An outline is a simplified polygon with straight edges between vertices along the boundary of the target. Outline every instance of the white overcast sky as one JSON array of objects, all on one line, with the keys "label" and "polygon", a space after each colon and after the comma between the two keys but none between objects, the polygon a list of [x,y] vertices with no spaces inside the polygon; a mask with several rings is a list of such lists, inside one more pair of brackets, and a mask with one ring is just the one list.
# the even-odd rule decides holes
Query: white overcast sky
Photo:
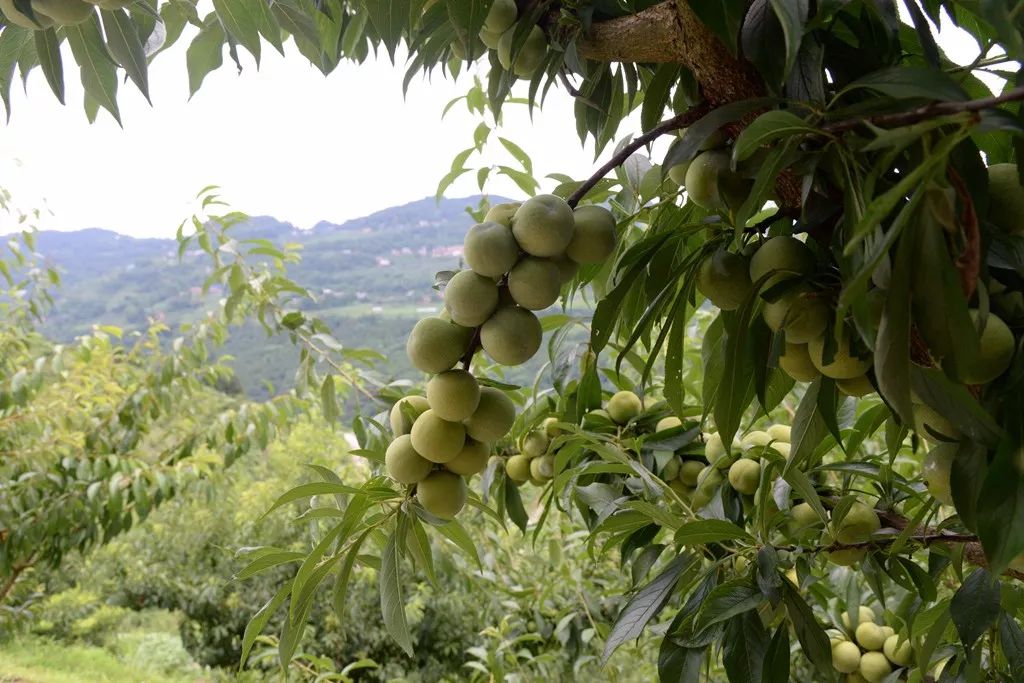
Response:
[{"label": "white overcast sky", "polygon": [[[285,59],[267,46],[258,72],[246,54],[241,76],[230,62],[212,74],[189,102],[183,42],[155,59],[150,72],[152,108],[131,84],[121,84],[122,129],[105,112],[90,126],[81,107],[82,92],[70,54],[65,56],[68,107],[58,104],[37,68],[30,77],[25,94],[17,82],[13,88],[13,116],[0,136],[0,185],[10,190],[19,209],[45,208],[51,213],[38,222],[39,228],[68,230],[99,226],[134,236],[170,236],[193,209],[192,199],[201,186],[217,184],[235,209],[254,215],[270,215],[306,229],[321,220],[338,222],[432,195],[456,153],[470,145],[477,120],[460,104],[442,120],[443,105],[470,88],[472,79],[445,80],[438,71],[430,83],[417,77],[404,101],[401,88],[405,65],[392,66],[386,57],[358,66],[346,63],[326,78],[287,44]],[[557,171],[584,178],[595,166],[592,147],[581,149],[575,130],[571,100],[564,92],[551,92],[543,110],[529,120],[524,107],[507,107],[504,134],[523,146],[533,159],[537,177]],[[957,62],[966,63],[978,52],[972,40],[943,31],[943,46]],[[473,165],[508,163],[510,158],[495,141]],[[475,174],[469,174],[447,191],[449,197],[476,193]],[[493,180],[487,190],[516,197],[522,194],[504,178]],[[15,227],[1,215],[0,233]]]}]

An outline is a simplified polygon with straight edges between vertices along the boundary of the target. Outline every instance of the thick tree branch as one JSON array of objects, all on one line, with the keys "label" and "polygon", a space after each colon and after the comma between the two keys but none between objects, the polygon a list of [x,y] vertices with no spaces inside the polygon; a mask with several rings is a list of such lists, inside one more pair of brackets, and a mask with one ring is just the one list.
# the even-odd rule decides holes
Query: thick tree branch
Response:
[{"label": "thick tree branch", "polygon": [[616,168],[624,163],[634,153],[660,136],[688,126],[703,116],[708,110],[706,106],[697,106],[660,123],[649,131],[638,137],[625,146],[603,165],[578,188],[574,192],[567,200],[568,204],[574,208],[599,181]]}]

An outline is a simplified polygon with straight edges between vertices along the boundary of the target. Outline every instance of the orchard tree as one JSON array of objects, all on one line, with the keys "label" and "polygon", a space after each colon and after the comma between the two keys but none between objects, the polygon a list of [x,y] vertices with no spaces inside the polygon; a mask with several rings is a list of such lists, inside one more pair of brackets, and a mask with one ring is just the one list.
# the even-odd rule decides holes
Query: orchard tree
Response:
[{"label": "orchard tree", "polygon": [[[0,35],[5,97],[14,75],[39,67],[59,100],[64,98],[63,40],[80,69],[90,118],[102,108],[118,117],[116,94],[122,73],[146,94],[148,60],[185,35],[191,91],[228,55],[241,66],[240,47],[257,61],[267,44],[283,53],[286,40],[322,72],[406,45],[409,74],[483,69],[464,101],[483,120],[438,191],[460,176],[500,124],[502,107],[563,95],[575,99],[575,132],[614,155],[588,179],[555,176],[551,194],[539,194],[529,157],[507,136],[498,140],[520,165],[476,168],[482,189],[493,172],[511,177],[529,197],[516,204],[481,207],[465,236],[465,270],[438,275],[446,314],[418,322],[407,344],[412,364],[429,375],[424,395],[396,396],[395,387],[370,390],[354,428],[377,476],[364,483],[341,481],[331,472],[283,495],[273,509],[313,498],[303,518],[320,520],[314,547],[301,556],[271,548],[255,549],[244,574],[294,561],[296,574],[249,624],[246,650],[276,610],[289,610],[279,646],[283,665],[292,659],[320,584],[332,582],[334,604],[343,615],[348,578],[357,562],[378,569],[383,620],[399,644],[410,647],[401,586],[410,565],[433,575],[431,533],[474,557],[473,532],[454,519],[467,505],[481,510],[473,522],[509,520],[536,538],[550,514],[569,514],[587,529],[595,551],[617,552],[637,585],[612,626],[598,629],[606,655],[660,621],[659,673],[665,681],[727,676],[729,680],[1007,681],[1024,679],[1023,591],[1024,511],[1024,195],[1020,168],[1024,4],[1007,0],[745,0],[648,2],[465,0],[215,0],[205,16],[190,0],[0,0],[8,24]],[[336,415],[336,388],[351,378],[308,359],[317,331],[297,310],[280,319],[303,346],[304,384],[318,388],[328,415]],[[502,381],[500,366],[516,366],[540,352],[545,331],[550,367],[528,391]],[[935,36],[938,27],[963,31],[977,43],[978,57],[964,66],[947,58]],[[192,236],[220,259],[229,234],[200,219]],[[586,300],[597,297],[591,315],[534,313],[561,301]],[[215,274],[240,298],[255,286],[219,262]],[[648,156],[661,136],[677,136],[661,159]],[[519,486],[535,486],[528,514]]]}]

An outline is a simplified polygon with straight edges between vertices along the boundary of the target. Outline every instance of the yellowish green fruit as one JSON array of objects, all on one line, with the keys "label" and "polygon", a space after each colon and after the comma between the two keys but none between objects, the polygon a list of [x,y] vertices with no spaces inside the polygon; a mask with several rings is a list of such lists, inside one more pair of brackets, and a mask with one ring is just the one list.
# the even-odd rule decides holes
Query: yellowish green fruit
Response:
[{"label": "yellowish green fruit", "polygon": [[526,362],[539,350],[542,339],[542,330],[540,322],[532,312],[517,306],[507,306],[496,311],[480,328],[480,343],[485,353],[498,364],[509,366],[515,366]]},{"label": "yellowish green fruit", "polygon": [[832,659],[833,667],[838,671],[842,673],[851,673],[857,671],[860,665],[861,657],[860,649],[854,643],[847,641],[841,641],[832,647]]},{"label": "yellowish green fruit", "polygon": [[791,456],[791,443],[777,441],[772,443],[771,448],[787,459]]},{"label": "yellowish green fruit", "polygon": [[492,32],[485,29],[482,29],[479,33],[479,37],[486,47],[492,50],[496,50],[500,43],[503,33]]},{"label": "yellowish green fruit", "polygon": [[498,278],[511,270],[519,258],[519,247],[509,227],[501,223],[491,221],[475,225],[468,231],[464,240],[463,253],[465,261],[474,272],[489,278]]},{"label": "yellowish green fruit", "polygon": [[959,445],[955,443],[942,443],[932,448],[926,455],[923,462],[922,475],[928,490],[934,498],[944,505],[953,505],[951,490],[951,470]]},{"label": "yellowish green fruit", "polygon": [[785,280],[810,274],[815,270],[816,264],[813,252],[802,241],[790,236],[776,236],[767,240],[759,247],[750,260],[750,280],[755,283],[770,274],[762,288],[767,289]]},{"label": "yellowish green fruit", "polygon": [[94,15],[94,6],[82,0],[32,0],[32,9],[51,18],[57,25],[74,25],[82,23]]},{"label": "yellowish green fruit", "polygon": [[457,474],[443,470],[439,470],[432,473],[417,485],[416,496],[420,503],[428,512],[441,519],[451,520],[465,507],[468,492],[465,480]]},{"label": "yellowish green fruit", "polygon": [[886,638],[885,634],[879,626],[872,622],[865,622],[858,625],[855,631],[855,637],[859,645],[866,650],[877,651],[881,650]]},{"label": "yellowish green fruit", "polygon": [[521,450],[523,455],[532,458],[540,456],[546,453],[550,445],[550,441],[544,430],[532,430],[523,438]]},{"label": "yellowish green fruit", "polygon": [[490,443],[498,440],[506,435],[511,428],[516,416],[515,405],[505,393],[496,387],[480,387],[480,398],[477,408],[469,418],[464,421],[467,435],[475,440]]},{"label": "yellowish green fruit", "polygon": [[825,338],[819,337],[808,342],[808,352],[815,367],[825,376],[835,379],[851,379],[864,374],[871,366],[871,360],[850,356],[850,345],[849,334],[844,327],[841,335],[836,341],[836,349],[831,361],[827,365],[823,361]]},{"label": "yellowish green fruit", "polygon": [[512,222],[512,229],[515,237],[521,248],[529,254],[541,257],[552,257],[562,255],[572,240],[575,227],[575,218],[572,210],[564,200],[554,195],[539,195],[524,202],[515,213]]},{"label": "yellowish green fruit", "polygon": [[842,393],[848,396],[859,398],[875,392],[875,388],[871,383],[867,375],[865,374],[849,379],[840,379],[836,380],[836,386]]},{"label": "yellowish green fruit", "polygon": [[445,420],[457,422],[467,419],[473,414],[479,405],[480,395],[480,388],[475,377],[466,370],[454,369],[436,375],[427,383],[426,394],[430,407],[437,416]]},{"label": "yellowish green fruit", "polygon": [[873,533],[881,527],[880,521],[874,509],[862,502],[855,501],[846,514],[839,522],[836,532],[837,540],[841,543],[859,543],[868,541]]},{"label": "yellowish green fruit", "polygon": [[465,427],[460,423],[443,420],[432,410],[427,410],[416,419],[411,431],[411,442],[414,449],[422,456],[432,462],[443,464],[449,462],[459,454],[465,444]]},{"label": "yellowish green fruit", "polygon": [[445,305],[453,321],[461,326],[476,327],[481,325],[491,317],[498,305],[498,286],[492,278],[485,277],[471,270],[464,270],[455,274],[446,285],[444,291]]},{"label": "yellowish green fruit", "polygon": [[787,443],[791,441],[791,427],[787,425],[776,424],[767,427],[766,431],[773,440],[777,442],[781,441]]},{"label": "yellowish green fruit", "polygon": [[24,28],[35,30],[44,29],[53,25],[54,20],[37,10],[34,4],[32,6],[33,16],[31,17],[18,10],[14,3],[14,0],[0,0],[0,8],[5,18],[12,24]]},{"label": "yellowish green fruit", "polygon": [[821,294],[813,292],[795,292],[782,299],[788,301],[788,305],[782,325],[787,341],[794,343],[807,343],[822,336],[832,319],[832,309]]},{"label": "yellowish green fruit", "polygon": [[681,465],[677,477],[684,485],[690,487],[696,487],[699,475],[705,466],[699,460],[684,460]]},{"label": "yellowish green fruit", "polygon": [[508,287],[513,299],[518,305],[531,310],[543,310],[554,304],[558,298],[561,287],[561,277],[557,265],[550,259],[527,256],[521,259],[510,271],[508,279]]},{"label": "yellowish green fruit", "polygon": [[660,419],[656,425],[655,431],[660,432],[682,426],[682,422],[678,417],[671,415]]},{"label": "yellowish green fruit", "polygon": [[912,407],[915,426],[915,431],[923,438],[932,443],[939,444],[957,440],[960,434],[947,419],[925,404],[914,403]]},{"label": "yellowish green fruit", "polygon": [[791,511],[792,519],[791,518],[790,528],[793,533],[801,534],[811,529],[817,528],[823,525],[823,521],[814,510],[812,506],[805,501],[794,506]]},{"label": "yellowish green fruit", "polygon": [[530,479],[530,458],[520,454],[511,456],[506,462],[505,468],[507,474],[513,481],[521,483]]},{"label": "yellowish green fruit", "polygon": [[990,222],[1009,234],[1018,234],[1024,232],[1024,190],[1019,183],[1017,165],[1010,163],[993,164],[988,168],[989,202],[987,217]]},{"label": "yellowish green fruit", "polygon": [[741,494],[752,495],[756,492],[760,482],[761,466],[759,462],[745,458],[738,460],[731,465],[728,471],[728,479],[732,487]]},{"label": "yellowish green fruit", "polygon": [[752,449],[762,448],[768,445],[773,439],[771,435],[765,431],[756,430],[748,433],[741,438],[741,447],[744,451],[748,451]]},{"label": "yellowish green fruit", "polygon": [[417,322],[408,337],[406,346],[407,354],[414,367],[423,372],[434,374],[448,370],[455,366],[465,353],[473,330],[438,317],[428,317]]},{"label": "yellowish green fruit", "polygon": [[887,625],[883,625],[880,627],[883,633],[883,636],[887,639],[895,633],[895,629]]},{"label": "yellowish green fruit", "polygon": [[667,175],[670,180],[678,186],[685,186],[687,172],[691,163],[692,162],[686,161],[674,165],[667,170]]},{"label": "yellowish green fruit", "polygon": [[727,453],[720,435],[716,432],[705,435],[704,439],[705,443],[705,456],[712,464]]},{"label": "yellowish green fruit", "polygon": [[518,15],[518,9],[515,0],[494,0],[484,21],[483,26],[485,30],[495,33],[503,33],[513,26]]},{"label": "yellowish green fruit", "polygon": [[710,150],[701,153],[691,161],[686,173],[684,183],[688,199],[700,207],[710,211],[721,211],[727,209],[729,204],[725,185],[734,183],[729,152],[717,150]]},{"label": "yellowish green fruit", "polygon": [[462,476],[471,476],[480,472],[486,468],[491,452],[491,445],[467,438],[462,449],[456,457],[443,465],[447,470]]},{"label": "yellowish green fruit", "polygon": [[398,483],[407,485],[419,482],[426,478],[433,467],[433,463],[426,459],[416,452],[411,442],[411,437],[407,434],[399,436],[390,443],[385,454],[385,465],[388,475]]},{"label": "yellowish green fruit", "polygon": [[594,264],[602,262],[614,253],[616,245],[616,222],[611,212],[603,207],[591,205],[577,207],[574,212],[574,231],[566,250],[568,257],[577,264]]},{"label": "yellowish green fruit", "polygon": [[549,454],[531,459],[530,466],[531,479],[543,482],[551,480],[554,476],[554,455]]},{"label": "yellowish green fruit", "polygon": [[484,218],[484,222],[496,222],[505,226],[511,228],[513,218],[516,212],[522,204],[519,202],[510,202],[495,205],[491,207]]},{"label": "yellowish green fruit", "polygon": [[625,390],[615,393],[608,401],[606,407],[608,413],[612,420],[618,424],[623,425],[640,415],[643,409],[643,405],[641,399],[632,391]]},{"label": "yellowish green fruit", "polygon": [[[876,617],[875,612],[869,607],[861,605],[858,609],[858,625],[867,622],[874,622]],[[843,625],[846,629],[856,628],[852,627],[848,612],[845,609],[842,613],[841,618]]]},{"label": "yellowish green fruit", "polygon": [[905,639],[901,639],[899,635],[893,634],[888,637],[883,646],[883,652],[886,658],[893,664],[900,667],[905,667],[911,665],[913,658],[913,649],[910,641]]},{"label": "yellowish green fruit", "polygon": [[[985,384],[994,380],[1009,368],[1016,346],[1013,334],[1004,321],[993,313],[989,313],[979,337],[979,352],[974,361],[960,373],[962,381],[966,384]],[[979,313],[972,309],[970,313],[972,322],[977,326],[979,322]]]},{"label": "yellowish green fruit", "polygon": [[429,408],[429,402],[425,397],[412,395],[401,398],[393,405],[389,415],[389,420],[393,436],[397,437],[402,435],[409,434],[415,419]]},{"label": "yellowish green fruit", "polygon": [[780,355],[778,360],[779,368],[795,380],[803,382],[811,382],[821,374],[812,361],[806,344],[794,344],[787,342],[784,353]]},{"label": "yellowish green fruit", "polygon": [[533,26],[515,58],[515,62],[512,61],[513,43],[516,31],[509,29],[501,37],[496,49],[499,62],[506,71],[510,71],[522,78],[530,78],[544,60],[547,50],[547,39],[539,26]]},{"label": "yellowish green fruit", "polygon": [[566,255],[558,257],[552,257],[551,260],[558,268],[560,285],[571,281],[577,275],[579,268],[579,264],[572,260]]},{"label": "yellowish green fruit", "polygon": [[565,431],[562,427],[558,426],[560,420],[556,417],[548,417],[542,421],[541,425],[546,435],[552,439],[560,435],[565,433]]},{"label": "yellowish green fruit", "polygon": [[698,274],[696,285],[699,292],[721,310],[735,310],[746,300],[750,293],[751,287],[748,264],[744,258],[736,254],[721,249],[716,251],[702,261]]},{"label": "yellowish green fruit", "polygon": [[860,675],[869,683],[879,683],[892,672],[892,668],[888,660],[882,652],[867,652],[861,658],[859,669]]}]

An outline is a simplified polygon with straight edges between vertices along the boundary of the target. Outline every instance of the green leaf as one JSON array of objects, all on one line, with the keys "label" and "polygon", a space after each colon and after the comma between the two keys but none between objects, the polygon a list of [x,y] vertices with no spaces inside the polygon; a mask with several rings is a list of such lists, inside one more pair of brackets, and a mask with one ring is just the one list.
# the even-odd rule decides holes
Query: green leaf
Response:
[{"label": "green leaf", "polygon": [[768,645],[768,634],[758,614],[747,611],[732,618],[726,625],[723,637],[723,653],[722,658],[730,682],[762,681],[762,669]]},{"label": "green leaf", "polygon": [[61,104],[65,104],[65,88],[62,59],[60,51],[60,42],[54,29],[49,28],[44,30],[33,32],[34,36],[37,56],[43,73],[53,93]]},{"label": "green leaf", "polygon": [[649,621],[657,616],[669,599],[683,571],[694,562],[694,557],[688,554],[682,554],[673,559],[658,576],[632,596],[620,612],[605,641],[602,662],[606,662],[618,647],[624,643],[638,638]]},{"label": "green leaf", "polygon": [[409,0],[362,0],[370,21],[386,48],[393,64],[395,60],[395,51],[401,39],[404,25],[409,15]]},{"label": "green leaf", "polygon": [[783,31],[786,53],[783,71],[783,81],[787,78],[796,63],[798,54],[802,43],[804,32],[804,26],[808,13],[808,0],[771,0],[771,4]]},{"label": "green leaf", "polygon": [[423,570],[434,589],[439,588],[434,568],[432,548],[424,528],[418,517],[410,517],[413,534],[407,538],[409,550],[418,566]]},{"label": "green leaf", "polygon": [[[670,633],[666,633],[659,648],[658,665],[658,680],[662,683],[699,683],[707,655],[706,648],[693,648],[681,646],[675,642]],[[678,618],[684,614],[680,611]]]},{"label": "green leaf", "polygon": [[746,580],[736,580],[716,586],[702,603],[700,611],[695,619],[694,630],[698,633],[713,625],[730,619],[745,612],[756,609],[764,602],[764,597],[759,588],[752,585]]},{"label": "green leaf", "polygon": [[323,413],[324,420],[329,423],[333,423],[339,418],[339,410],[333,375],[328,374],[324,379],[321,386],[321,406]]},{"label": "green leaf", "polygon": [[198,91],[206,75],[219,68],[223,63],[223,48],[226,37],[224,30],[214,14],[207,17],[202,28],[190,44],[186,52],[186,64],[189,77],[190,99]]},{"label": "green leaf", "polygon": [[730,522],[716,519],[708,519],[686,523],[677,530],[674,538],[675,542],[682,545],[698,546],[730,540],[743,540],[752,542],[753,540],[746,531]]},{"label": "green leaf", "polygon": [[268,553],[262,555],[251,562],[243,569],[234,576],[234,580],[244,580],[261,572],[266,570],[286,563],[299,561],[305,557],[304,553],[292,551],[285,551],[281,551]]},{"label": "green leaf", "polygon": [[282,506],[294,501],[318,495],[351,494],[357,495],[363,492],[359,489],[334,482],[313,482],[297,486],[280,496],[270,508],[260,516],[260,520]]},{"label": "green leaf", "polygon": [[820,376],[809,385],[797,408],[796,414],[793,420],[791,440],[791,454],[783,470],[783,477],[788,479],[789,473],[799,467],[811,458],[817,448],[829,433],[829,428],[822,415],[822,403],[819,399],[819,395],[823,390],[823,383],[829,380]]},{"label": "green leaf", "polygon": [[749,0],[721,0],[716,2],[695,2],[691,7],[702,23],[712,30],[725,45],[733,55],[737,54],[738,36],[749,4]]},{"label": "green leaf", "polygon": [[766,650],[762,671],[761,683],[788,683],[790,675],[790,645],[789,630],[787,624],[780,624]]},{"label": "green leaf", "polygon": [[479,35],[494,0],[447,0],[446,5],[447,13],[457,33],[469,49],[466,56],[472,59],[476,57],[481,53],[476,49],[479,43]]},{"label": "green leaf", "polygon": [[99,19],[94,15],[84,23],[63,27],[72,51],[80,69],[81,79],[87,97],[108,111],[120,125],[120,116],[116,99],[118,82],[115,65],[108,53],[100,30]]},{"label": "green leaf", "polygon": [[379,584],[381,609],[386,629],[395,641],[407,655],[412,656],[413,648],[402,595],[402,582],[400,564],[401,559],[400,551],[405,545],[406,522],[401,517],[394,533],[389,537],[381,556],[381,567],[379,573]]},{"label": "green leaf", "polygon": [[[1016,558],[1024,552],[1024,473],[1022,469],[1024,446],[1012,433],[1013,429],[1008,429],[991,462],[976,504],[977,530],[985,552],[990,571],[999,574]],[[1016,401],[1004,407],[1008,415],[1010,410],[1015,407],[1019,410],[1024,401],[1018,396]],[[1009,419],[1018,421],[1018,429],[1024,420],[1019,413]]]},{"label": "green leaf", "polygon": [[1024,630],[1018,622],[1008,613],[1004,611],[1000,616],[999,623],[999,640],[1010,669],[1010,680],[1024,680]]},{"label": "green leaf", "polygon": [[528,517],[522,502],[518,487],[514,481],[507,475],[503,477],[503,485],[505,509],[510,520],[525,534],[528,523]]},{"label": "green leaf", "polygon": [[291,591],[291,581],[287,581],[270,600],[260,610],[255,613],[246,626],[243,635],[239,671],[243,669],[252,647],[270,619],[283,603]]},{"label": "green leaf", "polygon": [[261,46],[259,28],[256,18],[251,13],[255,5],[263,4],[264,0],[213,0],[213,5],[221,22],[227,33],[252,54],[258,67],[260,62],[261,54]]},{"label": "green leaf", "polygon": [[10,117],[10,89],[14,76],[14,70],[19,58],[32,35],[33,31],[12,25],[7,25],[0,34],[0,96],[3,100],[8,121]]},{"label": "green leaf", "polygon": [[148,64],[143,46],[136,27],[125,11],[120,9],[110,10],[103,9],[100,13],[110,53],[144,95],[147,101],[150,101],[148,83]]},{"label": "green leaf", "polygon": [[975,642],[994,624],[1000,613],[1000,582],[983,568],[978,568],[966,578],[950,602],[950,614],[961,641],[969,651]]},{"label": "green leaf", "polygon": [[798,639],[805,654],[828,681],[834,674],[832,668],[831,644],[828,637],[812,610],[789,581],[782,581],[783,598],[789,618],[792,623]]},{"label": "green leaf", "polygon": [[762,114],[743,130],[736,140],[733,147],[733,155],[736,160],[743,160],[749,157],[760,148],[778,139],[795,135],[801,135],[813,133],[816,129],[791,112],[782,110],[774,110]]},{"label": "green leaf", "polygon": [[481,564],[479,555],[475,545],[472,539],[461,524],[453,520],[440,525],[437,525],[432,527],[452,542],[480,567]]},{"label": "green leaf", "polygon": [[645,131],[651,130],[659,123],[669,102],[672,86],[677,82],[682,66],[675,64],[663,64],[658,66],[653,76],[644,89],[644,98],[641,110],[641,128]]},{"label": "green leaf", "polygon": [[967,93],[945,72],[921,66],[902,66],[873,72],[853,82],[841,91],[845,93],[858,89],[870,89],[895,99],[921,98],[932,100],[967,100]]}]

